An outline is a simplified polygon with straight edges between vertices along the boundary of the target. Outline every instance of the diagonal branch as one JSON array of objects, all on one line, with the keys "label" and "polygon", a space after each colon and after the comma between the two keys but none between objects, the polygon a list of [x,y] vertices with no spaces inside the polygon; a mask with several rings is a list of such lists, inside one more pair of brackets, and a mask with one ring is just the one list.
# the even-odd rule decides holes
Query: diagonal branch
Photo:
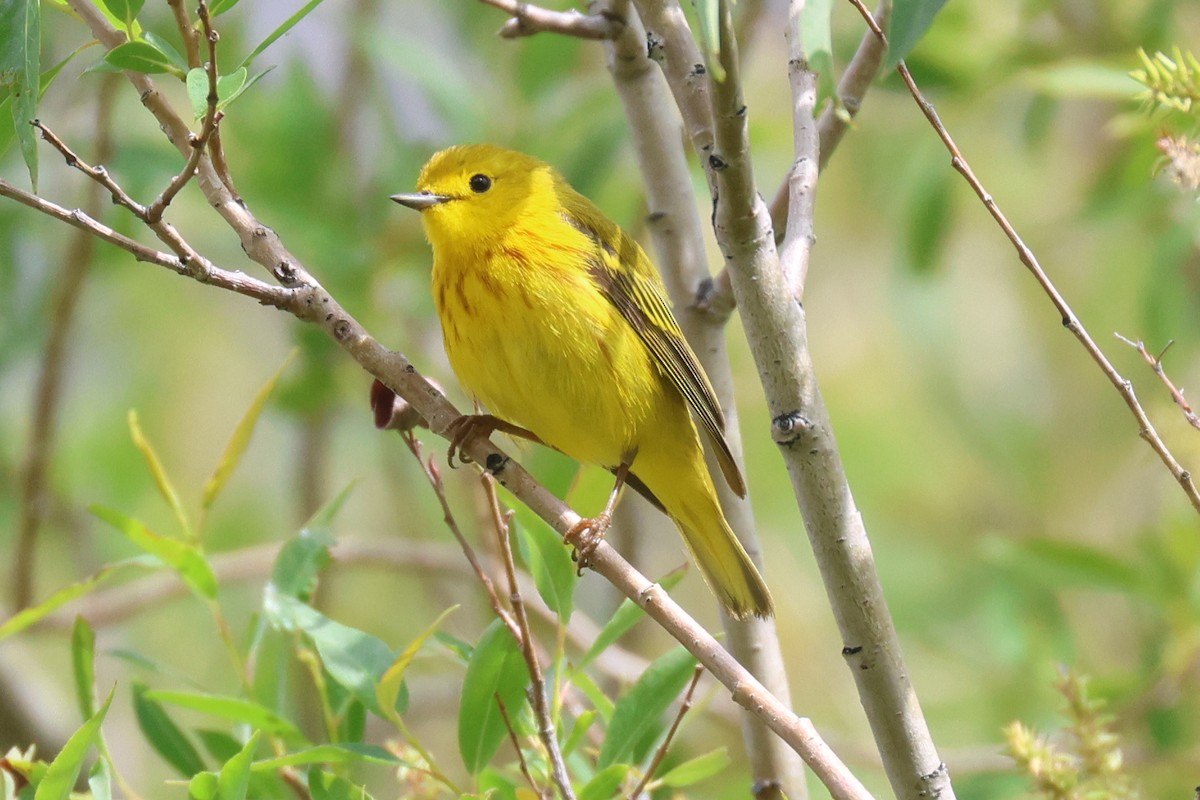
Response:
[{"label": "diagonal branch", "polygon": [[[1026,245],[996,201],[975,174],[930,102],[926,99],[902,60],[897,70],[913,98],[951,156],[951,163],[975,193],[1013,246],[1020,261],[1032,275],[1054,307],[1064,328],[1071,332],[1116,390],[1137,422],[1139,435],[1151,448],[1171,473],[1196,511],[1200,514],[1200,493],[1190,472],[1181,465],[1164,442],[1138,400],[1131,382],[1122,376],[1096,343],[1043,268],[1031,249]],[[876,36],[886,45],[886,36],[860,0],[850,0]]]}]

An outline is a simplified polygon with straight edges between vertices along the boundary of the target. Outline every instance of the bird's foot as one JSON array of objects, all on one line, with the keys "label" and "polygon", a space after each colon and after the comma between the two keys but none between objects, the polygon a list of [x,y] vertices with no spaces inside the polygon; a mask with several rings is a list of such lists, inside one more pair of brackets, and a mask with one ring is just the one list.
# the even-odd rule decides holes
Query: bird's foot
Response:
[{"label": "bird's foot", "polygon": [[450,437],[450,444],[447,454],[447,460],[450,467],[455,468],[455,456],[463,464],[469,463],[473,460],[462,450],[475,437],[489,438],[493,432],[498,431],[514,436],[541,443],[541,439],[530,431],[489,414],[461,415],[448,425],[446,432]]},{"label": "bird's foot", "polygon": [[584,518],[579,520],[564,536],[565,543],[574,548],[572,558],[578,565],[578,574],[582,575],[583,569],[588,566],[592,555],[602,541],[611,523],[611,514],[604,513],[594,518]]}]

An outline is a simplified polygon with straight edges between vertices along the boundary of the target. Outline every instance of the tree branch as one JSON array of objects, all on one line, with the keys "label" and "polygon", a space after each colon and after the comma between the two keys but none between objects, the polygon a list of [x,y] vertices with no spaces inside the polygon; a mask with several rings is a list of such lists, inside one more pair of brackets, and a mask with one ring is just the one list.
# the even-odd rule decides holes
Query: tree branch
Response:
[{"label": "tree branch", "polygon": [[[1191,473],[1181,465],[1164,442],[1138,400],[1130,381],[1121,376],[1065,300],[1032,251],[1024,242],[992,196],[976,176],[931,103],[923,95],[905,64],[901,61],[897,70],[913,98],[951,156],[951,165],[966,181],[1013,246],[1019,259],[1032,275],[1054,307],[1064,327],[1072,333],[1117,391],[1137,422],[1139,436],[1147,442],[1178,483],[1196,511],[1200,514],[1200,495]],[[860,0],[850,0],[876,36],[886,47],[886,36]]]},{"label": "tree branch", "polygon": [[[692,184],[679,134],[679,117],[669,113],[671,99],[663,74],[647,56],[643,28],[626,3],[622,10],[630,16],[622,35],[607,46],[609,68],[626,114],[650,212],[648,226],[654,242],[658,262],[682,328],[709,377],[727,417],[727,440],[740,465],[742,446],[723,322],[694,308],[693,299],[708,277],[702,223],[695,207]],[[796,754],[751,715],[743,716],[743,735],[759,800],[780,796],[780,792],[793,800],[803,800],[806,794],[802,765]],[[786,706],[791,703],[785,666],[774,620],[749,619],[740,622],[721,614],[730,652]],[[716,481],[719,497],[729,523],[760,570],[763,565],[751,504],[735,495],[723,481]]]},{"label": "tree branch", "polygon": [[1176,405],[1181,409],[1186,420],[1192,427],[1200,429],[1200,417],[1192,408],[1184,396],[1183,390],[1177,387],[1166,373],[1162,362],[1167,350],[1174,344],[1173,340],[1168,342],[1156,356],[1149,353],[1144,343],[1140,340],[1135,342],[1117,333],[1117,338],[1134,348],[1151,367],[1153,371],[1167,389]]},{"label": "tree branch", "polygon": [[603,13],[590,15],[585,15],[574,9],[563,11],[554,11],[519,0],[479,0],[485,4],[506,12],[513,17],[503,25],[499,32],[503,38],[515,38],[533,35],[542,32],[548,32],[594,40],[611,39],[618,35],[623,25],[623,20],[619,17]]}]

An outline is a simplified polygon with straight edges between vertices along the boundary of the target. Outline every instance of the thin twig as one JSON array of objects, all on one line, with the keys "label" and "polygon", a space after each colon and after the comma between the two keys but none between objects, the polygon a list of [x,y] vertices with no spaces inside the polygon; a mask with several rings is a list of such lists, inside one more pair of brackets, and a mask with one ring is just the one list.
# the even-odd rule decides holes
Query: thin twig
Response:
[{"label": "thin twig", "polygon": [[[1190,471],[1181,465],[1164,442],[1138,400],[1130,381],[1121,376],[1078,318],[995,200],[978,179],[931,103],[923,95],[904,62],[897,65],[897,70],[911,95],[951,156],[951,165],[967,182],[1013,246],[1021,263],[1028,269],[1053,305],[1064,327],[1070,331],[1117,391],[1137,422],[1139,436],[1147,442],[1180,485],[1195,510],[1200,514],[1200,493]],[[886,45],[886,35],[860,0],[848,0],[855,6],[875,35]]]},{"label": "thin twig", "polygon": [[167,0],[175,20],[177,28],[184,43],[187,62],[190,67],[194,68],[200,66],[199,36],[188,15],[185,0]]},{"label": "thin twig", "polygon": [[1174,340],[1169,341],[1156,356],[1149,353],[1143,341],[1139,340],[1135,342],[1118,333],[1116,337],[1139,352],[1168,390],[1173,400],[1180,408],[1189,424],[1200,430],[1200,416],[1195,413],[1184,396],[1183,390],[1177,387],[1165,372],[1162,361],[1168,349],[1174,344]]},{"label": "thin twig", "polygon": [[538,723],[538,733],[546,749],[552,778],[563,800],[576,800],[558,740],[554,722],[547,699],[546,686],[540,663],[534,648],[533,638],[517,578],[510,536],[511,512],[507,514],[502,511],[492,475],[482,472],[481,478],[499,540],[501,554],[510,588],[510,603],[519,628],[518,642],[529,670],[531,681],[530,692],[533,710]]},{"label": "thin twig", "polygon": [[217,110],[218,99],[217,86],[218,77],[216,47],[219,37],[212,25],[206,1],[199,0],[198,15],[202,22],[209,49],[209,58],[205,65],[208,82],[208,92],[206,96],[206,110],[199,134],[188,137],[192,152],[184,167],[169,183],[157,199],[144,209],[144,221],[150,224],[159,223],[166,208],[193,177],[209,139],[215,134],[222,115]]},{"label": "thin twig", "polygon": [[503,38],[514,38],[533,35],[540,32],[550,32],[587,39],[598,40],[615,38],[623,26],[623,20],[614,16],[602,14],[586,15],[574,9],[563,11],[550,10],[521,0],[479,0],[484,4],[497,8],[511,15],[511,19],[498,31]]},{"label": "thin twig", "polygon": [[814,117],[817,97],[817,76],[810,68],[800,34],[804,0],[790,0],[787,33],[789,48],[788,70],[792,89],[793,113],[794,162],[789,174],[789,207],[796,212],[788,214],[785,233],[775,228],[776,242],[782,241],[779,252],[780,264],[786,285],[798,302],[802,302],[811,251],[816,239],[814,229],[816,187],[820,157],[818,136]]},{"label": "thin twig", "polygon": [[549,796],[549,792],[536,783],[529,769],[521,746],[505,705],[499,694],[495,692],[494,697],[518,759],[520,770],[534,793],[540,798],[545,798]]},{"label": "thin twig", "polygon": [[639,796],[646,788],[656,771],[664,760],[670,745],[685,715],[692,706],[694,692],[705,668],[701,665],[696,665],[693,677],[686,691],[684,698],[664,740],[658,748],[639,782],[629,794],[629,800],[637,800]]},{"label": "thin twig", "polygon": [[411,431],[401,431],[401,436],[420,466],[422,471],[437,497],[443,513],[443,521],[461,547],[463,553],[488,597],[493,611],[515,637],[519,638],[520,631],[515,620],[501,602],[491,579],[481,565],[472,547],[462,532],[453,513],[445,492],[445,486],[439,469],[431,456],[427,460],[423,455],[420,442]]}]

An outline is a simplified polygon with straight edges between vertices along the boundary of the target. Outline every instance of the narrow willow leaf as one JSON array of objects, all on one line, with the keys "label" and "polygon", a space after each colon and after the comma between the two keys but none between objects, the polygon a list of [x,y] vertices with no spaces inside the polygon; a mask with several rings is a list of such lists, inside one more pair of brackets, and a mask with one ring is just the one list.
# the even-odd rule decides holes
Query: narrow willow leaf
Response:
[{"label": "narrow willow leaf", "polygon": [[808,0],[804,5],[800,22],[800,31],[802,46],[809,63],[810,68],[818,74],[820,96],[827,98],[833,95],[835,87],[832,46],[831,21],[833,4],[832,0]]},{"label": "narrow willow leaf", "polygon": [[240,698],[196,692],[150,690],[145,693],[145,697],[152,700],[197,711],[221,718],[246,724],[252,728],[260,729],[267,733],[282,736],[291,741],[304,742],[304,738],[296,726],[270,709],[252,701]]},{"label": "narrow willow leaf", "polygon": [[103,5],[116,20],[120,20],[126,32],[132,34],[134,21],[144,4],[144,0],[103,0]]},{"label": "narrow willow leaf", "polygon": [[38,181],[38,153],[35,130],[30,123],[37,115],[37,108],[40,97],[40,3],[36,0],[9,0],[0,3],[0,89],[11,89],[11,121],[30,176],[32,188],[36,193]]},{"label": "narrow willow leaf", "polygon": [[187,538],[192,538],[191,527],[187,519],[186,513],[170,478],[157,453],[142,431],[136,410],[131,409],[128,413],[128,425],[133,442],[142,455],[160,493],[173,512]]},{"label": "narrow willow leaf", "polygon": [[630,770],[630,766],[625,764],[614,764],[597,772],[583,787],[578,794],[578,800],[608,800],[612,798],[621,796],[620,787]]},{"label": "narrow willow leaf", "polygon": [[385,717],[398,723],[400,718],[396,709],[403,685],[404,673],[419,650],[447,617],[460,607],[456,605],[446,610],[427,628],[408,645],[381,677],[376,687],[377,702]]},{"label": "narrow willow leaf", "polygon": [[139,521],[108,507],[93,505],[88,508],[93,514],[121,532],[136,546],[172,567],[193,592],[203,599],[214,600],[218,592],[217,579],[211,566],[198,547],[189,543],[156,534]]},{"label": "narrow willow leaf", "polygon": [[94,691],[94,667],[95,633],[83,617],[77,615],[72,630],[71,648],[73,671],[77,702],[81,711],[81,718],[88,719],[95,714]]},{"label": "narrow willow leaf", "polygon": [[174,46],[166,39],[150,31],[145,31],[141,37],[161,52],[180,75],[186,73],[189,68],[185,59]]},{"label": "narrow willow leaf", "polygon": [[937,14],[945,4],[946,0],[895,0],[889,22],[888,39],[889,47],[883,68],[885,72],[894,69],[901,61],[905,59],[928,30]]},{"label": "narrow willow leaf", "polygon": [[[18,125],[8,125],[6,121],[12,118],[15,124],[13,105],[14,96],[9,92],[0,102],[0,156],[3,156],[16,138]],[[40,80],[39,99],[44,95],[47,89],[65,65],[71,61],[87,45],[83,45],[68,55],[56,65],[42,73]],[[5,41],[0,32],[0,51],[4,51],[5,47],[2,42]],[[30,130],[31,135],[35,134],[31,125],[26,125]],[[4,22],[0,19],[0,31],[2,31]],[[0,82],[0,90],[3,90],[3,82]]]},{"label": "narrow willow leaf", "polygon": [[522,555],[528,565],[540,595],[548,607],[557,614],[564,625],[568,622],[573,611],[574,594],[578,581],[577,565],[572,561],[569,551],[562,539],[543,520],[537,519],[524,523],[513,522]]},{"label": "narrow willow leaf", "polygon": [[209,80],[208,72],[202,67],[194,67],[187,71],[185,82],[188,96],[192,106],[193,114],[195,119],[201,119],[206,115],[208,104]]},{"label": "narrow willow leaf", "polygon": [[143,736],[160,756],[185,778],[190,778],[204,770],[206,765],[194,746],[184,733],[173,721],[159,702],[147,696],[148,689],[145,684],[136,681],[132,686],[135,715]]},{"label": "narrow willow leaf", "polygon": [[317,529],[326,528],[331,525],[350,495],[352,491],[357,485],[357,480],[352,480],[330,500],[320,507],[304,525],[305,529]]},{"label": "narrow willow leaf", "polygon": [[583,742],[589,730],[599,715],[595,709],[589,709],[580,714],[571,728],[561,749],[564,758],[568,758]]},{"label": "narrow willow leaf", "polygon": [[369,709],[378,715],[384,716],[376,698],[376,684],[394,661],[394,654],[383,641],[367,633],[334,621],[297,599],[276,593],[269,585],[264,602],[264,612],[273,625],[282,629],[303,631],[315,646],[325,668],[334,680],[349,691]]},{"label": "narrow willow leaf", "polygon": [[486,629],[473,650],[463,684],[458,725],[459,747],[464,763],[471,774],[477,774],[489,761],[508,734],[497,703],[497,697],[504,704],[510,719],[514,719],[525,700],[525,690],[530,682],[530,675],[519,646],[502,621],[496,619]]},{"label": "narrow willow leaf", "polygon": [[204,487],[202,505],[204,509],[210,508],[240,461],[249,442],[261,413],[280,378],[296,356],[298,349],[293,349],[276,372],[260,389],[249,407],[236,427],[212,475]]},{"label": "narrow willow leaf", "polygon": [[11,617],[0,626],[0,641],[28,628],[64,605],[90,592],[111,575],[123,567],[134,565],[145,566],[147,562],[142,559],[130,559],[111,564],[99,570],[92,576],[82,581],[60,589],[38,605],[21,611]]},{"label": "narrow willow leaf", "polygon": [[250,770],[254,752],[257,748],[263,732],[257,729],[246,743],[242,750],[226,762],[219,771],[217,783],[219,800],[245,800],[250,783]]},{"label": "narrow willow leaf", "polygon": [[324,530],[306,528],[287,542],[279,552],[272,569],[270,584],[278,594],[306,601],[316,589],[319,574],[330,564],[330,548],[335,540]]},{"label": "narrow willow leaf", "polygon": [[404,766],[405,762],[380,746],[361,744],[339,743],[337,744],[324,744],[276,757],[254,762],[251,769],[256,772],[274,772],[281,768],[314,764],[341,765],[360,763],[371,763],[395,767]]},{"label": "narrow willow leaf", "polygon": [[233,99],[241,93],[246,84],[248,72],[246,67],[241,67],[229,74],[219,76],[217,82],[218,108],[224,108]]},{"label": "narrow willow leaf", "polygon": [[721,747],[705,754],[684,762],[673,768],[659,778],[662,783],[673,788],[682,788],[710,778],[727,768],[732,762],[726,747]]},{"label": "narrow willow leaf", "polygon": [[688,684],[697,662],[691,653],[679,647],[656,660],[617,703],[597,763],[602,768],[626,760],[632,755],[638,743],[653,728],[660,725],[663,712],[673,703]]},{"label": "narrow willow leaf", "polygon": [[112,702],[115,692],[115,685],[99,710],[74,733],[49,765],[34,795],[34,800],[68,800],[81,770],[84,761],[91,747],[96,741],[99,735],[100,728]]},{"label": "narrow willow leaf", "polygon": [[188,782],[188,800],[218,800],[218,776],[212,772],[203,772],[196,775]]}]

